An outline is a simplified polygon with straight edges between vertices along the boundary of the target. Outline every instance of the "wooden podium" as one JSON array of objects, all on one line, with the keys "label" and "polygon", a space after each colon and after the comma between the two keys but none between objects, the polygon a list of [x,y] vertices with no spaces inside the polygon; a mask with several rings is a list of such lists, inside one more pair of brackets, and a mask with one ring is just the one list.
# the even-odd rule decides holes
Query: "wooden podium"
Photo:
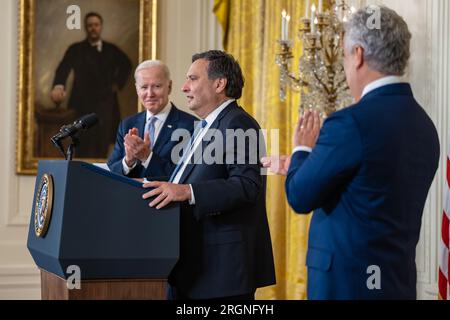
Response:
[{"label": "wooden podium", "polygon": [[159,279],[154,280],[144,279],[119,279],[97,280],[81,280],[81,289],[68,289],[66,280],[44,270],[41,270],[41,299],[44,300],[166,300],[166,295],[167,281]]},{"label": "wooden podium", "polygon": [[[41,161],[39,164],[27,243],[28,248],[36,264],[41,269],[41,296],[43,300],[101,299],[136,299],[161,300],[166,299],[167,278],[179,258],[179,224],[180,206],[175,204],[161,210],[148,207],[149,200],[143,200],[141,195],[147,191],[140,182],[107,171],[87,163],[76,161]],[[81,289],[69,289],[68,282],[73,283],[73,275],[70,271],[75,267],[80,271],[78,276]]]}]

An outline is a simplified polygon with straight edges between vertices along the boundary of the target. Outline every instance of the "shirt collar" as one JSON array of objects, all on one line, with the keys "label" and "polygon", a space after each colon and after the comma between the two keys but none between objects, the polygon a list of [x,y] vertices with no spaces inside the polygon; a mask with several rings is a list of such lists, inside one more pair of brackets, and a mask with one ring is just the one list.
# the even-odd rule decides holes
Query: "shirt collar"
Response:
[{"label": "shirt collar", "polygon": [[103,44],[101,39],[97,40],[99,41],[93,42],[89,42],[91,46],[96,47],[99,52],[103,51],[102,50],[102,48]]},{"label": "shirt collar", "polygon": [[381,87],[388,85],[404,82],[401,77],[395,76],[386,76],[370,83],[367,85],[365,87],[362,94],[361,99],[370,92]]},{"label": "shirt collar", "polygon": [[236,100],[232,99],[231,99],[224,102],[217,108],[208,115],[205,119],[207,122],[207,126],[209,127],[215,120],[220,113],[229,105]]},{"label": "shirt collar", "polygon": [[158,114],[154,115],[148,110],[147,111],[146,117],[146,121],[149,121],[150,118],[154,116],[162,123],[164,123],[168,116],[171,110],[172,106],[171,102],[169,102]]}]

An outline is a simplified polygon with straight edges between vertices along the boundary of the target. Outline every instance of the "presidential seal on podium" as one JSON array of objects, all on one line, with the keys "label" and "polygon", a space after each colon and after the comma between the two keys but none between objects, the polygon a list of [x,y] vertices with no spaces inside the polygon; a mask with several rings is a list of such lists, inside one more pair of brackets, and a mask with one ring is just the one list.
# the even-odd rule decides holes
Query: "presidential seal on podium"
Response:
[{"label": "presidential seal on podium", "polygon": [[37,190],[34,214],[35,232],[37,237],[44,237],[47,231],[51,217],[52,211],[53,195],[54,189],[53,184],[53,180],[52,175],[44,174],[41,179],[39,186]]}]

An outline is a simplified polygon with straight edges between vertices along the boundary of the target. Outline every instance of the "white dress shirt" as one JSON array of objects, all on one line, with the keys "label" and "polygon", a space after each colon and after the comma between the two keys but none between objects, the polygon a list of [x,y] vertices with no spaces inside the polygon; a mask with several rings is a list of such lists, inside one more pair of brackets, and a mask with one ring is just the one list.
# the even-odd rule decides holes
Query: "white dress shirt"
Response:
[{"label": "white dress shirt", "polygon": [[[155,145],[160,132],[172,108],[172,104],[169,102],[158,114],[154,115],[149,111],[147,109],[146,118],[146,122],[144,128],[146,127],[151,117],[155,116],[157,120],[154,122],[155,130],[153,146]],[[137,163],[136,161],[132,167],[129,167],[127,165],[124,157],[122,161],[123,169],[123,174],[128,175],[131,170],[134,169]],[[149,157],[145,161],[141,163],[146,170],[148,166],[152,157],[153,152],[151,151]]]},{"label": "white dress shirt", "polygon": [[[361,98],[361,99],[370,92],[381,87],[393,84],[402,83],[405,81],[402,81],[401,77],[395,76],[387,76],[382,78],[381,78],[370,83],[366,85],[362,93]],[[312,149],[306,146],[298,146],[293,149],[293,154],[296,152],[301,151],[312,152]]]},{"label": "white dress shirt", "polygon": [[[181,168],[173,179],[173,183],[178,184],[182,176],[196,149],[202,141],[208,130],[221,112],[230,104],[236,100],[232,99],[226,101],[208,115],[205,119],[207,122],[206,126],[197,134],[193,143],[193,146],[190,151]],[[191,199],[188,204],[195,205],[195,198],[193,190],[191,185],[189,184],[191,192]]]},{"label": "white dress shirt", "polygon": [[97,51],[100,52],[101,52],[103,47],[103,43],[101,39],[95,42],[90,42],[90,44],[92,47],[96,47]]},{"label": "white dress shirt", "polygon": [[395,76],[388,76],[381,78],[372,82],[365,86],[365,87],[361,96],[361,99],[370,92],[381,87],[388,85],[400,83],[405,82],[403,81],[402,81],[401,77]]}]

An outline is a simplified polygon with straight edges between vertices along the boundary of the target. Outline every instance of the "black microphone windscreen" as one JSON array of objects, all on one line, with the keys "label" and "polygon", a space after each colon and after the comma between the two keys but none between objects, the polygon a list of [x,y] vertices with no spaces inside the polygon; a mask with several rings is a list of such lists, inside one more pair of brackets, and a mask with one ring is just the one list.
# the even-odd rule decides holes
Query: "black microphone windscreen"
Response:
[{"label": "black microphone windscreen", "polygon": [[81,118],[80,119],[79,121],[82,125],[83,129],[88,129],[94,125],[98,123],[98,117],[95,113],[91,113],[91,114],[86,115]]}]

